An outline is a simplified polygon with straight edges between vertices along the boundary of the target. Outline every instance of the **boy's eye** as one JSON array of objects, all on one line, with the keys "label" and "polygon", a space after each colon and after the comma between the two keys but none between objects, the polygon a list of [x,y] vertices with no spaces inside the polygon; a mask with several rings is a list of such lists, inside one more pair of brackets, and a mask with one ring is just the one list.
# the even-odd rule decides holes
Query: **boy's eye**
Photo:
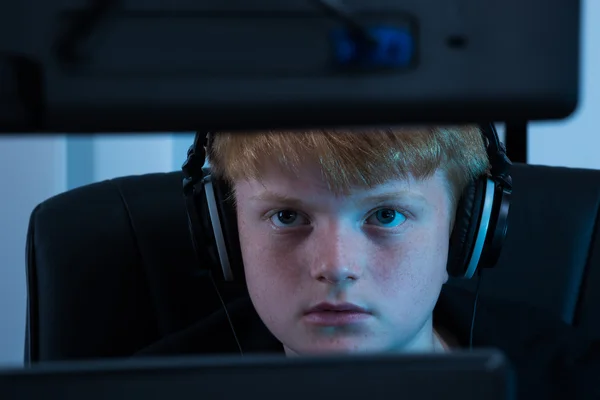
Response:
[{"label": "boy's eye", "polygon": [[367,218],[367,223],[384,227],[389,228],[396,227],[401,224],[406,220],[406,216],[399,212],[393,209],[388,208],[384,208],[376,211]]},{"label": "boy's eye", "polygon": [[306,219],[295,211],[291,210],[281,210],[274,214],[271,218],[273,224],[279,227],[292,227],[300,225],[306,224]]}]

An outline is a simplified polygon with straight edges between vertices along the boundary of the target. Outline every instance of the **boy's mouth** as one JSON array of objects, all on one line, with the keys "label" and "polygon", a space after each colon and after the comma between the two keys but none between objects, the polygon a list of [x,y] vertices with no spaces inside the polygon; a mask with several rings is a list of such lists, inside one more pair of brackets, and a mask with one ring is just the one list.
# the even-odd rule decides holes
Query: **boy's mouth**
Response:
[{"label": "boy's mouth", "polygon": [[324,302],[316,305],[307,310],[304,315],[304,320],[311,324],[322,326],[341,326],[350,324],[354,324],[362,322],[371,316],[371,313],[366,309],[351,303],[343,303],[335,304]]}]

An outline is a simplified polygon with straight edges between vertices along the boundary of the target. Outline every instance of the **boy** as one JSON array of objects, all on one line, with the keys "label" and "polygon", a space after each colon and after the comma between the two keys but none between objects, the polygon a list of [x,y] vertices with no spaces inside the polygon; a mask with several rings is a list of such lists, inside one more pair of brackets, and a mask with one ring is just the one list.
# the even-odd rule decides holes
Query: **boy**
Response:
[{"label": "boy", "polygon": [[[469,293],[445,287],[450,236],[460,195],[469,182],[487,173],[490,167],[481,133],[477,126],[454,127],[367,128],[360,131],[330,130],[236,134],[216,134],[209,153],[213,174],[230,183],[236,205],[239,237],[249,298],[226,305],[231,321],[223,310],[186,331],[166,339],[146,350],[145,354],[171,353],[281,352],[289,356],[312,354],[385,351],[392,352],[446,352],[469,346],[473,299]],[[575,362],[579,352],[569,352],[565,344],[572,334],[568,327],[518,305],[485,303],[482,299],[473,333],[473,345],[501,348],[519,371],[521,396],[566,392],[573,399],[576,388],[591,393],[585,370]],[[558,376],[558,387],[549,385]],[[229,322],[236,330],[231,333]]]}]

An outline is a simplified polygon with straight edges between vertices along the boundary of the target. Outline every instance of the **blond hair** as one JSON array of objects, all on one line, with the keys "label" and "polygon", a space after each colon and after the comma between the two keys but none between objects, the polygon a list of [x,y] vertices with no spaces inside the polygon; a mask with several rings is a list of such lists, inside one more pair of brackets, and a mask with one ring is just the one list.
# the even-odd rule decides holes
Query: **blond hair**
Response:
[{"label": "blond hair", "polygon": [[412,177],[422,180],[431,177],[439,168],[445,173],[448,180],[451,199],[454,205],[468,183],[489,171],[489,162],[479,126],[416,126],[356,129],[320,129],[297,131],[277,131],[222,133],[215,135],[209,157],[214,174],[232,184],[236,181],[255,178],[259,180],[265,168],[272,167],[274,161],[280,168],[298,176],[306,162],[316,162],[320,167],[324,181],[332,191],[339,194],[348,192],[352,187],[372,187],[392,179]]}]

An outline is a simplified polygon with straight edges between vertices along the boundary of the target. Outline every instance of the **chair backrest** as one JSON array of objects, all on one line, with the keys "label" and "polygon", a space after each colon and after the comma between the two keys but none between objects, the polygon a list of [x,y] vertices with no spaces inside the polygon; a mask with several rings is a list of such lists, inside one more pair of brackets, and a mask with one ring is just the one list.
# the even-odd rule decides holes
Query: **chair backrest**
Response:
[{"label": "chair backrest", "polygon": [[198,273],[190,239],[182,194],[182,174],[174,173],[126,177],[80,187],[49,199],[37,206],[31,215],[27,241],[28,312],[25,357],[28,361],[127,356],[166,335],[186,327],[201,317],[204,311],[216,309],[215,297],[207,280]]},{"label": "chair backrest", "polygon": [[[85,186],[48,199],[35,208],[31,216],[27,244],[28,319],[25,362],[127,356],[168,334],[183,328],[220,306],[209,280],[198,272],[198,264],[206,261],[195,259],[188,231],[188,223],[181,191],[181,172],[126,177]],[[521,301],[543,308],[567,322],[600,336],[600,321],[596,317],[600,311],[600,231],[598,220],[600,203],[600,171],[524,165],[516,164],[513,171],[514,189],[508,237],[497,269],[485,271],[481,289],[485,295]],[[473,290],[474,282],[453,281],[449,283]]]},{"label": "chair backrest", "polygon": [[[514,188],[510,213],[507,240],[496,268],[483,271],[483,280],[481,284],[481,293],[493,297],[527,303],[548,311],[567,323],[585,330],[600,337],[600,322],[597,317],[600,307],[600,171],[593,170],[516,164],[513,169]],[[455,281],[451,284],[474,290],[476,281]]]}]

